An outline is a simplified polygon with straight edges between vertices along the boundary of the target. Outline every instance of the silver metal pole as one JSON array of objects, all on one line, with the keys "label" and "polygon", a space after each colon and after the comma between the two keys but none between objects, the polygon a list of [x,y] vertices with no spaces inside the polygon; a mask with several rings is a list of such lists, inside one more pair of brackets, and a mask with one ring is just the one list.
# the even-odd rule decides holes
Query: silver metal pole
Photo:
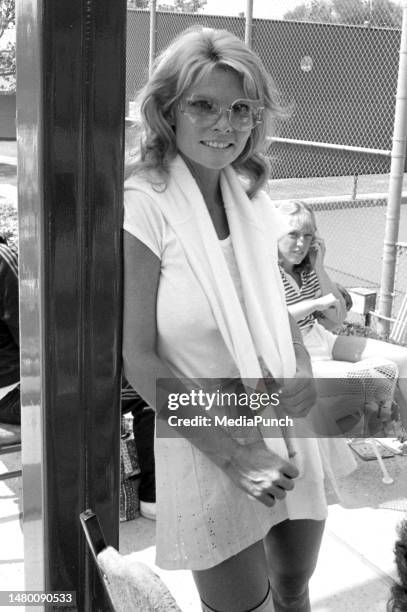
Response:
[{"label": "silver metal pole", "polygon": [[150,34],[149,57],[149,76],[151,76],[156,53],[157,24],[157,0],[150,0]]},{"label": "silver metal pole", "polygon": [[388,203],[386,217],[382,270],[378,311],[379,318],[378,327],[378,332],[383,335],[387,335],[389,330],[389,321],[385,319],[381,320],[380,316],[389,318],[391,316],[397,255],[396,243],[398,238],[400,214],[401,197],[403,182],[403,174],[405,166],[407,139],[407,0],[402,2],[403,14],[400,49],[400,55],[395,112],[393,143],[391,158]]},{"label": "silver metal pole", "polygon": [[[41,110],[43,105],[42,70],[43,0],[28,0],[16,4],[17,45],[16,50],[18,71],[17,76],[17,103],[18,185],[20,272],[20,335],[21,371],[21,403],[23,409],[21,415],[22,444],[25,590],[45,590],[45,570],[47,555],[44,524],[45,506],[43,457],[45,453],[45,444],[42,428],[42,407],[43,397],[41,353],[43,349],[41,330],[41,299],[40,290],[41,268],[40,245],[42,241],[40,216],[44,203],[42,180],[43,168],[43,119]],[[39,605],[31,609],[37,612],[45,612],[45,606]]]},{"label": "silver metal pole", "polygon": [[245,42],[248,47],[252,47],[252,41],[253,19],[253,0],[246,0],[245,23]]}]

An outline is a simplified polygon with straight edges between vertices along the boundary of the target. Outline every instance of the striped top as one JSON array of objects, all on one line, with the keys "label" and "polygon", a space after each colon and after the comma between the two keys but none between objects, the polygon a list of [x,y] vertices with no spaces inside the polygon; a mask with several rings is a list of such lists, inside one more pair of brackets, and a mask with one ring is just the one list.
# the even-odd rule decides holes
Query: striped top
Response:
[{"label": "striped top", "polygon": [[121,410],[122,414],[132,411],[134,417],[135,412],[141,412],[147,409],[152,410],[137,392],[130,384],[122,374],[121,393]]},{"label": "striped top", "polygon": [[17,280],[18,278],[18,257],[17,252],[15,248],[5,244],[0,243],[0,258],[6,262],[11,271],[14,275]]},{"label": "striped top", "polygon": [[[301,272],[301,287],[299,287],[291,275],[287,274],[281,266],[279,266],[285,292],[286,302],[288,306],[293,305],[308,299],[313,299],[322,294],[318,278],[314,270],[307,271],[303,270]],[[312,326],[316,318],[313,312],[297,322],[298,326],[302,329]]]}]

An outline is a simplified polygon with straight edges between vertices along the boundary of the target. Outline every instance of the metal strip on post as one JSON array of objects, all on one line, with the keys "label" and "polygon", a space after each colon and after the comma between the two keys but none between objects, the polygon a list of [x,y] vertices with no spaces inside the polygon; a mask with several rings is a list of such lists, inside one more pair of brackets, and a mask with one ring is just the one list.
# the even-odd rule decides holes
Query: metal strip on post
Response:
[{"label": "metal strip on post", "polygon": [[[383,251],[383,258],[378,311],[378,332],[382,335],[387,335],[389,330],[389,318],[391,317],[392,309],[397,252],[396,243],[398,238],[400,215],[400,210],[406,154],[407,138],[407,0],[403,1],[403,14],[400,49],[400,55],[395,112],[393,143],[391,158],[391,163],[388,200]],[[381,316],[386,318],[380,319]]]},{"label": "metal strip on post", "polygon": [[251,48],[252,46],[253,22],[253,0],[246,0],[245,21],[245,42],[247,46]]},{"label": "metal strip on post", "polygon": [[108,543],[118,547],[120,464],[119,460],[120,420],[121,278],[121,229],[123,177],[123,140],[125,96],[125,43],[126,1],[95,0],[22,0],[17,4],[18,94],[18,158],[21,280],[23,482],[26,588],[31,590],[77,591],[77,605],[63,609],[98,612],[109,609],[81,530],[78,514],[90,506],[97,512]]},{"label": "metal strip on post", "polygon": [[156,54],[156,49],[157,27],[157,0],[150,0],[150,24],[149,47],[149,76],[151,76],[153,69],[154,62]]},{"label": "metal strip on post", "polygon": [[26,590],[45,590],[45,567],[46,551],[44,533],[44,481],[43,460],[45,449],[43,437],[42,390],[42,334],[40,281],[42,264],[41,252],[43,221],[43,198],[42,175],[43,169],[42,128],[42,108],[43,100],[41,63],[42,1],[22,0],[16,4],[16,17],[17,105],[18,183],[19,231],[20,335],[21,384],[22,413],[21,418],[22,440],[24,534],[24,554],[25,586]]}]

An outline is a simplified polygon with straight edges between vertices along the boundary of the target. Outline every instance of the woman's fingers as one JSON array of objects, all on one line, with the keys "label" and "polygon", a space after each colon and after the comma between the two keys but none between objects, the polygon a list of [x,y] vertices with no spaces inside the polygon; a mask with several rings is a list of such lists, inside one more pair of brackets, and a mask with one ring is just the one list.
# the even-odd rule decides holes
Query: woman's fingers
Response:
[{"label": "woman's fingers", "polygon": [[272,494],[264,493],[260,496],[254,498],[258,501],[259,501],[268,507],[272,507],[275,505],[276,501],[275,497]]},{"label": "woman's fingers", "polygon": [[280,487],[276,482],[266,493],[263,493],[260,499],[262,502],[267,501],[269,506],[275,505],[276,500],[283,500],[286,496],[288,491],[294,487],[293,483],[291,484],[289,489],[284,487]]},{"label": "woman's fingers", "polygon": [[277,486],[275,486],[272,488],[272,492],[268,494],[270,495],[276,499],[281,500],[285,498],[287,493],[286,492],[285,490]]},{"label": "woman's fingers", "polygon": [[292,479],[296,479],[299,475],[299,471],[298,469],[293,463],[289,462],[285,462],[285,463],[281,469],[281,477],[283,480],[283,482],[286,482],[290,484],[290,489],[294,488],[294,483]]},{"label": "woman's fingers", "polygon": [[[276,482],[276,486],[283,489],[287,491],[289,491],[293,490],[294,486],[294,479],[293,481],[294,476],[292,477],[287,477],[283,475],[278,479],[280,480]],[[296,476],[294,477],[298,476],[298,471],[296,467]]]},{"label": "woman's fingers", "polygon": [[265,491],[261,491],[258,495],[253,495],[257,500],[263,503],[269,507],[275,506],[276,501],[282,501],[286,496],[286,492],[282,489],[277,488],[279,487],[274,487],[269,490]]},{"label": "woman's fingers", "polygon": [[294,488],[295,484],[294,480],[299,474],[297,467],[292,463],[282,458],[266,447],[263,441],[241,446],[234,458],[227,471],[230,477],[244,490],[252,497],[270,507],[274,505],[276,501],[284,499],[288,492]]}]

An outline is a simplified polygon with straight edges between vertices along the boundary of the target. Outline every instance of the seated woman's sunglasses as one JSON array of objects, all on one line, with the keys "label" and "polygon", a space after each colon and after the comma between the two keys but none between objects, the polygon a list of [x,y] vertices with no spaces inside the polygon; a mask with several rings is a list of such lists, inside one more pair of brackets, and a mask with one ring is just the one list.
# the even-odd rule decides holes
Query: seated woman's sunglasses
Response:
[{"label": "seated woman's sunglasses", "polygon": [[259,100],[239,99],[234,101],[230,107],[221,106],[217,100],[197,95],[192,95],[191,97],[181,100],[179,107],[181,112],[188,116],[192,123],[202,128],[211,127],[217,122],[223,111],[227,112],[230,126],[237,131],[247,131],[251,130],[258,124],[262,122],[262,114],[264,109]]}]

